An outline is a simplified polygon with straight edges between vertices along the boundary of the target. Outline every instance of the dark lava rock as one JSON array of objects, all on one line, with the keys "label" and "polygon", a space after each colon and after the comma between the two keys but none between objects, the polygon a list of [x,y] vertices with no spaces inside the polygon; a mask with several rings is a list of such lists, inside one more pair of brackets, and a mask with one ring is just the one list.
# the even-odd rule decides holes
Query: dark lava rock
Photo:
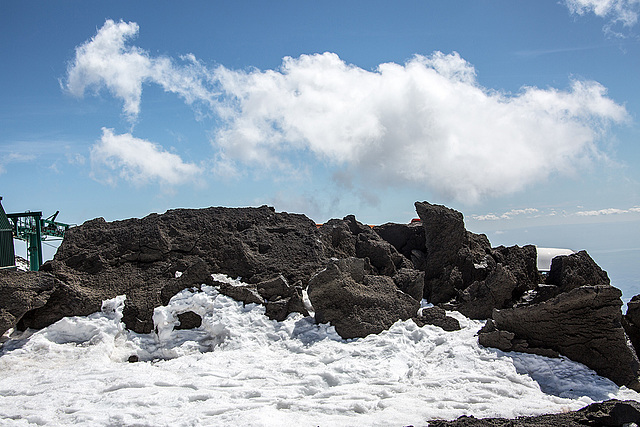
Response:
[{"label": "dark lava rock", "polygon": [[534,353],[549,356],[561,354],[575,361],[582,363],[618,384],[640,391],[638,376],[640,372],[640,364],[634,350],[628,343],[621,321],[621,292],[614,286],[582,286],[563,293],[547,301],[529,306],[500,310],[494,310],[492,319],[479,333],[479,343],[484,346],[495,347],[505,351],[514,351]]},{"label": "dark lava rock", "polygon": [[565,292],[581,286],[589,286],[610,285],[610,281],[606,272],[599,267],[586,251],[582,251],[570,255],[560,256],[553,258],[550,270],[547,277],[546,283],[558,287],[559,292]]},{"label": "dark lava rock", "polygon": [[424,272],[418,270],[407,268],[401,268],[393,277],[394,282],[398,288],[418,301],[423,300],[424,280]]},{"label": "dark lava rock", "polygon": [[174,329],[192,329],[200,327],[202,323],[202,317],[198,314],[192,311],[181,313],[177,315],[179,323]]},{"label": "dark lava rock", "polygon": [[496,267],[484,281],[475,281],[460,294],[455,308],[467,317],[474,319],[486,319],[491,317],[494,308],[502,308],[512,305],[513,297],[514,292],[518,286],[518,282],[514,274],[511,273],[509,269],[498,263]]},{"label": "dark lava rock", "polygon": [[356,257],[369,259],[371,265],[375,268],[374,273],[389,276],[393,276],[399,268],[408,267],[414,267],[408,260],[397,251],[395,247],[381,237],[368,226],[358,222],[352,214],[341,220],[333,219],[322,225],[319,230],[327,248],[331,248],[335,251],[331,256],[338,258]]},{"label": "dark lava rock", "polygon": [[636,295],[631,299],[627,305],[627,312],[625,316],[623,316],[623,326],[636,351],[636,354],[640,354],[640,295]]},{"label": "dark lava rock", "polygon": [[427,300],[435,304],[447,302],[457,295],[456,288],[463,288],[462,276],[458,264],[458,253],[467,243],[467,232],[465,228],[462,213],[440,205],[434,205],[427,202],[416,202],[415,207],[425,231],[425,244],[427,251],[427,255],[425,271],[426,291]]},{"label": "dark lava rock", "polygon": [[[63,288],[64,284],[51,275],[35,272],[0,269],[0,336],[8,330],[17,326],[20,320],[28,313],[45,305],[50,298],[55,294],[60,292],[59,289]],[[18,329],[26,329],[26,326],[21,324]]]},{"label": "dark lava rock", "polygon": [[[327,249],[319,238],[319,233],[314,222],[302,215],[275,212],[273,208],[264,206],[257,208],[219,208],[171,210],[161,215],[153,214],[141,219],[131,219],[109,223],[100,218],[69,229],[53,261],[44,264],[42,268],[67,285],[58,289],[44,305],[31,310],[23,318],[25,327],[43,327],[65,316],[85,315],[100,309],[101,301],[122,294],[127,294],[123,320],[128,328],[141,333],[148,333],[153,329],[152,314],[155,307],[167,303],[170,298],[182,289],[199,286],[203,283],[213,284],[211,273],[223,273],[232,277],[241,277],[244,282],[257,284],[281,275],[290,283],[306,282],[313,273],[324,266],[333,249]],[[183,272],[182,276],[176,278],[176,271]]]},{"label": "dark lava rock", "polygon": [[533,245],[526,245],[524,246],[512,246],[508,247],[500,246],[492,249],[491,254],[497,264],[501,264],[509,269],[514,276],[518,284],[517,289],[518,295],[513,297],[516,299],[528,290],[534,289],[539,284],[543,282],[543,279],[537,268],[537,248]]},{"label": "dark lava rock", "polygon": [[457,310],[474,319],[488,319],[494,308],[502,309],[512,307],[526,293],[534,289],[542,279],[537,270],[537,254],[535,246],[530,245],[522,247],[516,246],[491,248],[489,240],[485,235],[468,232],[465,228],[462,214],[449,208],[424,202],[414,204],[424,228],[426,249],[424,297],[430,302],[451,310]]},{"label": "dark lava rock", "polygon": [[382,225],[373,227],[373,230],[381,237],[390,244],[401,254],[413,262],[415,268],[423,271],[427,268],[423,264],[426,260],[425,232],[424,228],[420,222],[413,222],[409,224],[386,223]]},{"label": "dark lava rock", "polygon": [[263,281],[257,284],[232,284],[215,281],[214,283],[221,293],[245,304],[255,303],[264,305],[266,309],[265,313],[270,319],[281,321],[285,319],[290,313],[297,312],[302,314],[308,317],[309,314],[303,303],[302,290],[302,281],[297,282],[294,286],[290,286],[287,280],[282,275],[278,275],[271,279]]},{"label": "dark lava rock", "polygon": [[594,426],[592,427],[611,426],[620,427],[640,422],[640,403],[633,401],[608,400],[591,404],[577,411],[555,414],[550,414],[533,417],[519,417],[514,419],[496,418],[486,418],[478,419],[473,417],[463,416],[453,421],[433,420],[428,421],[429,427],[458,427],[477,426],[500,427],[554,427],[558,426],[575,427]]},{"label": "dark lava rock", "polygon": [[428,324],[440,327],[446,331],[456,331],[461,329],[460,325],[457,319],[446,315],[446,311],[439,307],[434,306],[434,307],[425,308],[421,310],[421,314],[412,318],[413,321],[420,327]]},{"label": "dark lava rock", "polygon": [[420,305],[418,301],[398,289],[390,277],[370,274],[372,270],[367,259],[357,258],[346,258],[330,261],[324,270],[315,275],[309,282],[308,293],[310,301],[315,311],[316,321],[320,323],[330,322],[341,337],[346,339],[360,337],[375,333],[379,333],[388,328],[398,320],[406,320],[415,316]]}]

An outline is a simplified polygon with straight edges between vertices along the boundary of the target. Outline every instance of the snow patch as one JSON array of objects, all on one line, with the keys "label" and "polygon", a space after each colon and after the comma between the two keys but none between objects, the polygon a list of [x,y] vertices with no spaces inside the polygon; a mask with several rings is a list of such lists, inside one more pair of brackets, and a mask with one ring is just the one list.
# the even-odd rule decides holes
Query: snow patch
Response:
[{"label": "snow patch", "polygon": [[[424,424],[432,418],[453,419],[465,414],[477,417],[514,417],[577,409],[594,401],[612,398],[640,400],[640,395],[599,376],[586,367],[566,359],[552,359],[534,355],[503,352],[478,346],[476,333],[484,323],[468,319],[456,311],[446,313],[459,321],[463,330],[450,333],[429,324],[421,328],[412,321],[400,321],[382,333],[355,340],[342,340],[331,325],[314,323],[312,318],[293,313],[283,323],[267,319],[263,305],[239,303],[219,293],[214,287],[203,285],[201,290],[187,289],[174,296],[168,305],[154,311],[155,333],[139,334],[126,330],[121,322],[125,296],[104,302],[101,312],[89,316],[65,318],[43,330],[11,335],[0,350],[0,422],[51,425],[274,425],[389,425]],[[192,330],[175,330],[178,314],[191,310],[203,317],[202,326]],[[216,280],[241,284],[239,280],[216,276]],[[126,363],[133,354],[140,362]]]}]

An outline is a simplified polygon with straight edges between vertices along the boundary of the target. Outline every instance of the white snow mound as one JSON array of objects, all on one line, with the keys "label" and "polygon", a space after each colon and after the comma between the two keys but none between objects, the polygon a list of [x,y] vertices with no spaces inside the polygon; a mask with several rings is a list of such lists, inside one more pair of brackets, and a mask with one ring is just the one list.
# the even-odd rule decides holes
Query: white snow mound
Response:
[{"label": "white snow mound", "polygon": [[[262,306],[239,303],[217,292],[213,287],[203,286],[201,291],[185,290],[175,296],[166,307],[158,307],[153,315],[157,333],[142,335],[125,330],[121,321],[125,296],[104,302],[102,312],[85,317],[66,318],[42,330],[13,334],[0,351],[0,424],[33,425],[219,425],[285,426],[290,425],[394,425],[423,424],[434,418],[453,419],[463,415],[512,417],[574,410],[596,401],[612,398],[640,400],[640,395],[597,375],[585,366],[571,361],[481,348],[475,335],[483,324],[452,312],[464,329],[450,333],[433,326],[417,327],[413,321],[398,322],[383,333],[349,341],[341,339],[330,325],[316,325],[310,317],[291,315],[284,322],[269,321]],[[191,310],[203,317],[202,327],[192,330],[175,330],[178,314]],[[132,354],[139,357],[139,363],[126,362]]]}]

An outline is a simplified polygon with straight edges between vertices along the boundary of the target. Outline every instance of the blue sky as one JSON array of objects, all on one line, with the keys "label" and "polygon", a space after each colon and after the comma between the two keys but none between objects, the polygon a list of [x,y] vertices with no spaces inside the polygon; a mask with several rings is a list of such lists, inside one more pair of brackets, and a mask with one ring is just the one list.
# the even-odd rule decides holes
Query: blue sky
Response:
[{"label": "blue sky", "polygon": [[280,211],[305,213],[318,222],[352,213],[366,223],[405,222],[415,216],[412,202],[426,200],[462,210],[469,230],[486,233],[494,244],[533,244],[588,250],[625,292],[640,293],[640,157],[640,26],[637,22],[640,0],[565,0],[556,1],[381,1],[323,2],[295,1],[88,2],[0,1],[0,191],[6,211],[42,210],[47,215],[60,210],[59,220],[78,224],[100,215],[110,221],[183,207],[274,205]]}]

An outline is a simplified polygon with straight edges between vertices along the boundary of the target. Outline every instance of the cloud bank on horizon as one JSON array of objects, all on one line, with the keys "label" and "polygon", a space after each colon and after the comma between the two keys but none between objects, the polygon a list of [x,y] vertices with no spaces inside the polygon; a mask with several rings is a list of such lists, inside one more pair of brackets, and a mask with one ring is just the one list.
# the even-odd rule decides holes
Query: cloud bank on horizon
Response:
[{"label": "cloud bank on horizon", "polygon": [[[586,162],[602,156],[597,144],[611,126],[628,120],[626,108],[607,97],[607,89],[595,81],[573,79],[568,89],[524,87],[516,95],[483,87],[477,80],[475,68],[458,54],[435,52],[428,56],[416,55],[404,64],[384,63],[370,71],[345,62],[337,54],[328,52],[284,58],[280,68],[272,70],[233,70],[220,65],[209,69],[191,54],[175,59],[163,56],[155,57],[129,42],[139,31],[138,24],[108,20],[92,39],[77,47],[75,57],[69,65],[64,88],[77,97],[104,89],[123,102],[123,114],[134,124],[140,111],[144,84],[155,84],[178,96],[198,111],[215,117],[222,125],[213,130],[211,141],[214,167],[209,173],[239,174],[248,167],[279,174],[297,168],[299,159],[326,165],[336,171],[334,177],[348,176],[370,185],[427,188],[449,199],[473,203],[485,198],[517,192],[554,174],[574,171]],[[156,180],[175,185],[197,179],[206,173],[202,167],[184,162],[178,154],[167,152],[158,144],[107,129],[92,150],[92,165],[136,183]],[[153,159],[161,159],[162,167],[155,167]]]}]

